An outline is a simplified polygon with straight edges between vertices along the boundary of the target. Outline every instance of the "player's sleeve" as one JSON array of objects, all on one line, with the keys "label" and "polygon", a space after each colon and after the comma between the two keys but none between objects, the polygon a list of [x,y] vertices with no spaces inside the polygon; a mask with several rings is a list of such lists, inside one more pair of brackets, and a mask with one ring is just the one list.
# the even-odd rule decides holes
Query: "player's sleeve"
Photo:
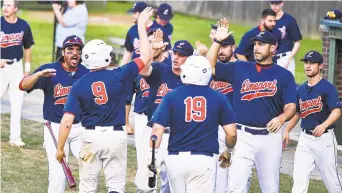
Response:
[{"label": "player's sleeve", "polygon": [[223,95],[219,97],[221,98],[221,103],[220,107],[221,107],[219,115],[219,124],[222,126],[234,123],[236,122],[236,119],[235,114],[227,98]]},{"label": "player's sleeve", "polygon": [[143,61],[139,58],[135,58],[135,59],[128,63],[118,68],[113,70],[116,74],[118,76],[119,80],[125,83],[126,84],[132,82],[138,75],[138,74],[140,71],[144,66],[144,65]]},{"label": "player's sleeve", "polygon": [[24,49],[28,49],[33,45],[35,44],[32,33],[30,26],[27,23],[27,28],[24,33],[23,40],[23,45]]},{"label": "player's sleeve", "polygon": [[130,41],[129,33],[130,35],[130,29],[126,35],[126,36],[124,44],[124,48],[125,47],[127,51],[132,52],[134,51],[133,43]]},{"label": "player's sleeve", "polygon": [[231,62],[223,64],[224,63],[218,62],[215,67],[215,80],[218,81],[223,81],[231,83],[233,86],[234,82],[234,77],[235,63],[237,62]]},{"label": "player's sleeve", "polygon": [[[29,93],[34,90],[36,89],[40,89],[43,90],[47,89],[47,83],[49,80],[49,78],[47,77],[41,77],[41,79],[40,77],[36,83],[35,83],[31,89],[26,91],[28,93]],[[40,71],[44,70],[44,67],[39,67],[39,68],[35,70],[32,74],[33,74]]]},{"label": "player's sleeve", "polygon": [[235,53],[246,56],[249,54],[249,50],[251,49],[250,47],[252,46],[251,42],[250,42],[248,33],[245,33],[240,42],[238,47],[236,48]]},{"label": "player's sleeve", "polygon": [[289,32],[289,35],[293,41],[298,41],[302,39],[302,36],[300,31],[296,20],[294,18],[293,20],[288,32]]},{"label": "player's sleeve", "polygon": [[75,115],[75,116],[79,114],[80,110],[80,104],[78,96],[77,87],[77,81],[72,87],[68,95],[67,100],[64,106],[64,113],[69,113]]},{"label": "player's sleeve", "polygon": [[326,92],[325,102],[331,111],[332,110],[336,108],[341,108],[341,104],[338,96],[338,93],[335,87],[331,86],[331,87],[328,92]]},{"label": "player's sleeve", "polygon": [[282,95],[284,105],[291,103],[297,103],[297,92],[295,81],[293,75],[288,71],[287,70],[288,75],[284,82],[283,86],[283,90]]},{"label": "player's sleeve", "polygon": [[170,103],[171,105],[171,98],[173,98],[169,96],[173,94],[171,92],[164,97],[162,101],[157,108],[152,117],[151,120],[153,123],[157,123],[165,127],[169,126],[171,114],[172,113],[172,109]]},{"label": "player's sleeve", "polygon": [[151,85],[155,85],[158,84],[161,77],[161,63],[157,62],[158,63],[153,63],[151,64],[152,68],[152,72],[151,72],[150,76],[146,77],[144,77],[147,83],[151,86]]}]

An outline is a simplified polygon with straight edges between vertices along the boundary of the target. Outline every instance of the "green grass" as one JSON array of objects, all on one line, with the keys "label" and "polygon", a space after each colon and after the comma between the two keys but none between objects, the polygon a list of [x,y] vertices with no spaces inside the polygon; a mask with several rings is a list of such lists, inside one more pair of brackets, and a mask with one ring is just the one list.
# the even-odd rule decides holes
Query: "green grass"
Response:
[{"label": "green grass", "polygon": [[[7,142],[9,137],[9,114],[1,114],[1,183],[2,193],[17,193],[21,192],[30,193],[42,193],[47,192],[48,182],[48,164],[45,151],[42,146],[43,142],[43,124],[26,120],[22,120],[22,138],[26,144],[25,148],[10,147]],[[126,191],[128,193],[135,193],[135,188],[133,181],[136,170],[136,153],[133,146],[129,145],[128,148],[127,178]],[[280,193],[290,193],[292,186],[292,178],[288,175],[281,174],[280,179]],[[322,181],[316,180],[310,180],[309,193],[325,193],[327,192]],[[79,182],[78,171],[78,165],[75,158],[69,155],[69,165],[72,171],[78,185]],[[257,179],[256,173],[254,170],[252,177],[252,181],[250,191],[252,193],[261,193]],[[100,184],[98,190],[99,193],[105,193],[106,189],[103,174],[100,175]],[[66,193],[72,192],[69,188]]]},{"label": "green grass", "polygon": [[[215,23],[215,20],[196,17],[183,14],[175,14],[175,15],[171,22],[174,27],[174,31],[172,39],[172,43],[183,38],[194,44],[197,39],[209,46],[210,41],[208,36],[210,29],[210,24]],[[51,61],[53,22],[47,23],[38,18],[30,18],[26,13],[31,10],[24,10],[20,16],[29,22],[31,26],[36,43],[37,44],[33,47],[32,64],[32,70],[43,64]],[[88,25],[86,36],[87,40],[98,38],[107,41],[110,36],[114,36],[124,38],[128,29],[129,29],[130,25]],[[296,64],[296,72],[295,77],[297,83],[303,83],[306,79],[302,63],[298,60],[305,55],[304,54],[310,50],[316,50],[321,51],[322,43],[321,39],[312,39],[306,36],[301,42],[301,47],[295,58]],[[127,15],[126,11],[132,7],[133,2],[108,2],[107,6],[103,9],[92,9],[89,7],[90,14],[102,14],[107,16],[111,14],[116,15]],[[234,31],[234,36],[238,45],[243,34],[254,26],[250,26],[236,23],[234,21],[230,21],[230,30]]]}]

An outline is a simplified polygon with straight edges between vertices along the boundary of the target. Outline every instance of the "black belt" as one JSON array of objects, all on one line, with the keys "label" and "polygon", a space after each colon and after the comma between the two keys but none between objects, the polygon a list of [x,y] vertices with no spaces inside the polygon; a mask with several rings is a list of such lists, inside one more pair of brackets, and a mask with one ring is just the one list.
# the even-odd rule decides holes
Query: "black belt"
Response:
[{"label": "black belt", "polygon": [[[194,151],[190,151],[190,154],[193,155],[203,155],[213,157],[213,153],[207,152]],[[179,155],[180,152],[181,154],[181,151],[169,151],[168,154],[171,155]],[[187,152],[186,150],[185,152]]]},{"label": "black belt", "polygon": [[135,112],[135,113],[143,115],[146,115],[147,117],[147,113],[143,112]]},{"label": "black belt", "polygon": [[[252,133],[250,134],[257,135],[265,135],[269,134],[269,131],[266,129],[258,130],[245,126],[245,132]],[[237,129],[241,130],[242,126],[238,124],[236,126]]]},{"label": "black belt", "polygon": [[[113,130],[116,131],[124,131],[122,126],[113,126]],[[86,129],[91,130],[95,130],[95,126],[88,126],[90,127],[86,127]]]},{"label": "black belt", "polygon": [[[312,131],[314,130],[308,130],[302,129],[303,132],[309,135],[313,135]],[[326,129],[324,133],[322,134],[327,133],[329,132],[327,131],[331,129]]]},{"label": "black belt", "polygon": [[282,54],[277,54],[276,57],[276,59],[279,59],[287,55],[286,53],[280,53]]},{"label": "black belt", "polygon": [[[148,121],[147,124],[148,127],[153,128],[154,123],[152,121]],[[168,129],[164,129],[164,133],[169,134],[170,132],[170,130]]]}]

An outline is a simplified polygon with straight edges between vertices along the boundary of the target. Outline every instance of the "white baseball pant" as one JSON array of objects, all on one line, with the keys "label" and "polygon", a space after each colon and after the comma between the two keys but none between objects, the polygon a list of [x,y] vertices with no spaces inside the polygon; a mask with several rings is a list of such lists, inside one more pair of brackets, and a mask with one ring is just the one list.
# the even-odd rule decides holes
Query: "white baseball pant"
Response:
[{"label": "white baseball pant", "polygon": [[[47,127],[48,126],[44,126],[44,147],[46,151],[47,156],[49,165],[49,180],[48,193],[64,193],[65,191],[66,178],[61,164],[57,161],[56,156],[56,147],[54,143],[53,139]],[[80,123],[78,124],[73,124],[71,131],[67,139],[64,149],[65,154],[66,158],[66,161],[68,161],[69,149],[71,152],[75,158],[79,159],[79,155],[81,146],[81,137],[84,130]],[[58,141],[59,128],[60,124],[51,122],[51,127],[57,141]]]},{"label": "white baseball pant", "polygon": [[323,181],[329,193],[342,193],[341,179],[338,173],[337,166],[337,159],[336,139],[333,130],[329,130],[328,133],[324,133],[321,137],[316,137],[302,132],[299,139],[296,150],[295,154],[294,163],[294,169],[293,178],[294,182],[293,186],[292,193],[306,193],[308,190],[310,175],[316,165],[320,172]]},{"label": "white baseball pant", "polygon": [[125,131],[121,131],[113,130],[113,126],[101,127],[96,125],[95,130],[86,129],[82,137],[82,142],[80,154],[79,169],[80,178],[79,193],[96,193],[98,184],[100,172],[103,168],[107,188],[109,192],[125,193],[127,161],[127,135]]},{"label": "white baseball pant", "polygon": [[23,77],[23,69],[22,60],[18,61],[17,62],[16,59],[14,63],[10,65],[6,64],[3,68],[0,68],[0,72],[1,84],[0,93],[1,99],[8,87],[8,91],[9,99],[11,107],[10,130],[10,141],[14,141],[21,140],[21,119],[23,100],[24,92],[19,89],[19,85]]},{"label": "white baseball pant", "polygon": [[[278,59],[277,60],[277,64],[283,67],[284,67],[284,66],[287,62],[289,58],[290,53],[291,54],[290,50],[289,52],[278,54],[275,56],[280,58]],[[295,62],[294,58],[292,59],[291,60],[287,69],[288,70],[293,74],[294,77],[295,75]]]},{"label": "white baseball pant", "polygon": [[[232,159],[232,163],[229,169],[228,178],[228,193],[243,193],[248,192],[248,179],[251,175],[254,164],[256,168],[260,186],[262,193],[279,193],[279,173],[282,156],[282,133],[281,129],[276,133],[272,133],[265,135],[254,135],[245,131],[245,126],[241,125],[241,130],[237,130],[238,137],[234,153]],[[254,130],[264,130],[267,128],[262,128],[248,127]]]},{"label": "white baseball pant", "polygon": [[192,155],[191,152],[179,152],[179,155],[167,155],[165,158],[165,163],[171,187],[172,193],[215,193],[215,186],[216,168],[217,160],[216,156],[198,155]]}]

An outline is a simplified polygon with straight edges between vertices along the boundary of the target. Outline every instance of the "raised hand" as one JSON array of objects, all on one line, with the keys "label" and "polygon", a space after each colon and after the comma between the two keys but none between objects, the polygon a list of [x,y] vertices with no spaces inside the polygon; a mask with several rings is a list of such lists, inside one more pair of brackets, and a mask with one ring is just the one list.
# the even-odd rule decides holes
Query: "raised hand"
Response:
[{"label": "raised hand", "polygon": [[150,7],[146,7],[140,14],[138,20],[138,26],[141,25],[146,26],[148,21],[151,17],[153,14],[153,9]]},{"label": "raised hand", "polygon": [[54,69],[45,69],[39,72],[39,77],[46,77],[55,76],[56,74],[56,70]]},{"label": "raised hand", "polygon": [[167,42],[163,42],[163,32],[159,27],[154,33],[152,38],[151,41],[152,48],[157,50],[161,49],[164,50],[165,48],[169,43]]},{"label": "raised hand", "polygon": [[215,39],[219,41],[223,41],[225,39],[234,32],[230,32],[228,31],[229,27],[229,24],[227,19],[225,18],[221,19],[217,22],[217,29],[215,35]]}]

